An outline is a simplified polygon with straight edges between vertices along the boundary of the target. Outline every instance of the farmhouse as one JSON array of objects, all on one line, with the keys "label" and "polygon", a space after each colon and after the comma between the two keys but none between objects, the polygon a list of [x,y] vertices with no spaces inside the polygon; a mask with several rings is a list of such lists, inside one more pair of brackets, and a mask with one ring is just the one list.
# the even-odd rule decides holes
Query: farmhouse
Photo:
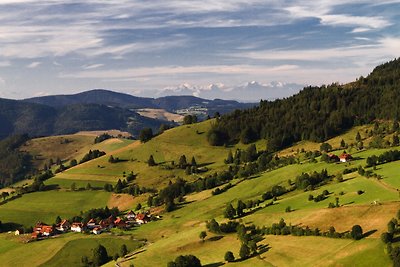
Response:
[{"label": "farmhouse", "polygon": [[72,222],[71,229],[70,227],[71,231],[76,232],[80,232],[84,231],[84,224],[80,223],[75,223],[77,222],[73,223]]},{"label": "farmhouse", "polygon": [[56,230],[63,232],[67,232],[71,227],[71,225],[68,220],[65,220],[65,218],[62,222],[56,225]]},{"label": "farmhouse", "polygon": [[87,228],[92,229],[93,229],[100,226],[101,225],[96,224],[96,222],[93,218],[89,220],[87,224]]},{"label": "farmhouse", "polygon": [[353,157],[349,154],[348,154],[345,152],[344,152],[339,156],[340,162],[347,162],[353,159]]},{"label": "farmhouse", "polygon": [[97,227],[93,229],[92,232],[97,235],[102,233],[100,232],[103,232],[103,228],[99,227]]},{"label": "farmhouse", "polygon": [[50,226],[41,222],[38,222],[33,229],[33,231],[31,237],[31,238],[36,239],[39,237],[46,236],[46,237],[50,236],[54,234],[54,230],[53,226]]},{"label": "farmhouse", "polygon": [[122,219],[121,218],[117,218],[114,222],[114,226],[120,228],[126,228],[127,226],[126,222]]},{"label": "farmhouse", "polygon": [[148,216],[146,214],[140,213],[136,215],[136,223],[140,225],[142,224],[146,224],[149,220]]},{"label": "farmhouse", "polygon": [[125,216],[127,220],[134,220],[136,216],[136,214],[131,210],[125,215],[127,216]]}]

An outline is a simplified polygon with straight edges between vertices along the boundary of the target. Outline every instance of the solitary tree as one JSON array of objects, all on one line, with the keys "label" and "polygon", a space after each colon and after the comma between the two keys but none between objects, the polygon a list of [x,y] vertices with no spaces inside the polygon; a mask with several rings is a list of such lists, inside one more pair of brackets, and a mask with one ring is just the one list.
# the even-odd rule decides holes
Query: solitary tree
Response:
[{"label": "solitary tree", "polygon": [[224,257],[225,261],[229,262],[233,262],[235,259],[234,254],[230,251],[228,251],[226,252]]},{"label": "solitary tree", "polygon": [[150,155],[150,156],[147,162],[148,164],[148,166],[156,166],[156,163],[153,157],[153,155]]},{"label": "solitary tree", "polygon": [[224,212],[224,216],[227,218],[232,219],[234,218],[236,214],[236,210],[233,207],[231,203],[229,204],[228,204]]},{"label": "solitary tree", "polygon": [[203,243],[204,242],[204,238],[205,239],[207,235],[206,231],[202,231],[201,233],[200,231],[199,238],[202,239]]},{"label": "solitary tree", "polygon": [[359,132],[357,132],[356,137],[356,141],[359,142],[362,140],[361,136]]},{"label": "solitary tree", "polygon": [[231,149],[228,153],[227,159],[225,161],[226,164],[230,164],[233,163],[233,157]]},{"label": "solitary tree", "polygon": [[323,143],[322,145],[321,143],[320,150],[321,151],[330,152],[328,151],[332,150],[332,146],[328,143]]},{"label": "solitary tree", "polygon": [[123,257],[128,253],[127,246],[124,244],[123,244],[120,249],[120,253],[121,257]]},{"label": "solitary tree", "polygon": [[185,155],[181,155],[183,156],[180,156],[179,161],[179,168],[184,169],[186,168],[187,164],[186,156]]},{"label": "solitary tree", "polygon": [[192,166],[196,167],[197,165],[197,163],[194,156],[193,156],[191,160],[191,166]]},{"label": "solitary tree", "polygon": [[244,214],[244,210],[246,207],[245,203],[243,201],[239,200],[238,200],[236,212],[239,217],[243,216]]},{"label": "solitary tree", "polygon": [[340,144],[341,148],[345,148],[346,146],[346,144],[344,140],[342,139]]},{"label": "solitary tree", "polygon": [[100,245],[98,245],[93,251],[93,264],[96,266],[100,266],[108,262],[109,260],[108,254],[106,249],[104,246]]},{"label": "solitary tree", "polygon": [[360,225],[355,225],[352,227],[351,234],[352,238],[356,240],[360,240],[363,236],[363,231]]},{"label": "solitary tree", "polygon": [[248,246],[246,244],[242,244],[241,249],[240,247],[239,255],[241,259],[246,259],[248,258],[250,254],[250,250]]}]

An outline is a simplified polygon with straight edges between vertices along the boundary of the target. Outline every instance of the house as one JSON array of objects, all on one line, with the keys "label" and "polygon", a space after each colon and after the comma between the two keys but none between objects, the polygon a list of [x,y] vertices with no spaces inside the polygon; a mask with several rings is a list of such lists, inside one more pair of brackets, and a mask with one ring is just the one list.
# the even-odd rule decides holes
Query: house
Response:
[{"label": "house", "polygon": [[99,227],[98,223],[97,225],[96,222],[93,218],[89,220],[87,224],[87,228],[92,229],[97,228],[95,227]]},{"label": "house", "polygon": [[103,230],[103,228],[99,227],[97,227],[93,229],[92,232],[97,235],[98,235],[99,233],[100,235]]},{"label": "house", "polygon": [[121,218],[117,218],[114,222],[114,226],[120,228],[126,228],[127,226],[126,222],[122,219]]},{"label": "house", "polygon": [[148,216],[142,213],[140,213],[136,215],[136,223],[140,225],[141,224],[146,224],[149,220]]},{"label": "house", "polygon": [[70,227],[71,231],[76,232],[80,232],[84,231],[84,224],[82,223],[72,223],[71,228]]},{"label": "house", "polygon": [[329,160],[329,162],[336,162],[340,161],[340,159],[337,155],[333,154],[329,153],[331,154],[328,154]]},{"label": "house", "polygon": [[343,153],[339,156],[340,162],[347,162],[353,159],[353,157],[351,155],[346,153],[345,151],[344,153]]},{"label": "house", "polygon": [[131,210],[125,215],[127,216],[125,216],[127,220],[135,220],[136,214]]},{"label": "house", "polygon": [[42,229],[40,233],[44,236],[49,236],[53,235],[54,231],[54,230],[53,226],[45,225],[42,228]]},{"label": "house", "polygon": [[71,227],[71,223],[70,225],[69,221],[64,219],[61,223],[57,224],[56,228],[57,230],[63,232],[67,232]]},{"label": "house", "polygon": [[17,236],[20,235],[20,230],[16,230],[14,234]]}]

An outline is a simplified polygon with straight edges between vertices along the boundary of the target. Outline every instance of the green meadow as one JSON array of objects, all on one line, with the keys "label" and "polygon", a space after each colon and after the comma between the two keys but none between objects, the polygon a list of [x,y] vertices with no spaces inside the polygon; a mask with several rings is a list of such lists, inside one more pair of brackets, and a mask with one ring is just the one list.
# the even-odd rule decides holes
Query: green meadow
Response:
[{"label": "green meadow", "polygon": [[38,192],[26,194],[19,198],[0,206],[0,216],[2,223],[11,222],[23,225],[27,227],[32,226],[38,221],[42,221],[50,224],[54,223],[57,216],[61,216],[63,218],[68,218],[79,215],[80,211],[84,211],[93,208],[105,207],[112,193],[101,191],[47,191],[45,192]]}]

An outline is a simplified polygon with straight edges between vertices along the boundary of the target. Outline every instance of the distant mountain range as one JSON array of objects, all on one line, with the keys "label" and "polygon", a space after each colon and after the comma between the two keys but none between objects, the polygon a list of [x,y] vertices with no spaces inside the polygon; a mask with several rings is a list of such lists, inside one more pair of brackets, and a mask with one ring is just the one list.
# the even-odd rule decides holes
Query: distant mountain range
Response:
[{"label": "distant mountain range", "polygon": [[[205,86],[196,86],[189,84],[184,84],[174,87],[167,87],[160,91],[153,91],[153,95],[161,96],[172,95],[192,95],[198,97],[209,99],[213,99],[218,98],[225,99],[238,100],[244,102],[259,102],[260,99],[267,100],[274,100],[278,98],[285,98],[297,93],[306,85],[293,83],[275,82],[268,83],[266,84],[255,81],[251,81],[244,84],[233,86],[228,86],[220,83],[212,84]],[[143,92],[144,94],[149,92]]]},{"label": "distant mountain range", "polygon": [[67,134],[85,130],[96,130],[117,129],[127,131],[135,135],[144,127],[150,127],[156,130],[164,121],[144,117],[138,114],[135,109],[151,108],[164,109],[170,112],[195,106],[200,106],[206,108],[208,114],[212,115],[216,112],[225,113],[238,109],[248,108],[255,105],[236,101],[218,100],[209,100],[191,96],[171,96],[155,98],[138,97],[106,90],[98,89],[71,95],[59,95],[38,97],[21,100],[0,99],[0,139],[10,135],[27,133],[31,136],[42,136],[58,134]]}]

